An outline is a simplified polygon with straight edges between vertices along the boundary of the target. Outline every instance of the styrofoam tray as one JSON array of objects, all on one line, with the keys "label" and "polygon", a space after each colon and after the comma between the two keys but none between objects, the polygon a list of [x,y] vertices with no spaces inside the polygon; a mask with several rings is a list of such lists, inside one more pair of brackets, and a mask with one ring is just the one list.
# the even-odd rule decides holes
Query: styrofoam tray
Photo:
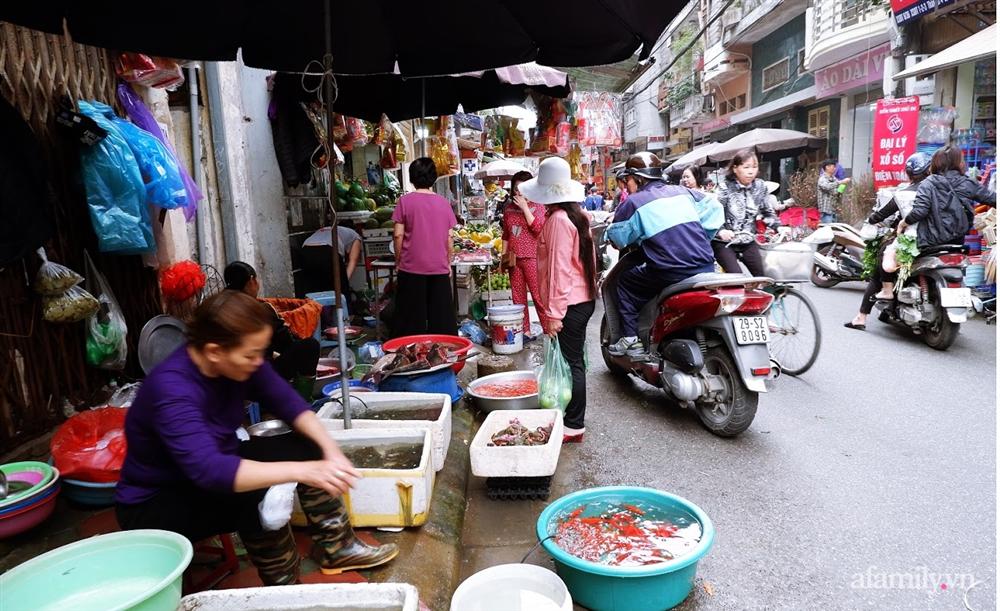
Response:
[{"label": "styrofoam tray", "polygon": [[362,583],[358,584],[318,584],[260,587],[207,591],[189,595],[182,598],[177,611],[269,611],[274,610],[285,611],[298,610],[321,611],[333,611],[362,609],[374,611],[419,611],[418,590],[410,584],[398,583]]},{"label": "styrofoam tray", "polygon": [[427,520],[435,481],[435,474],[431,458],[431,431],[427,428],[417,429],[357,429],[329,431],[332,438],[338,443],[372,440],[384,443],[395,441],[404,442],[423,441],[423,451],[418,468],[406,470],[401,469],[359,468],[362,477],[343,498],[351,517],[351,524],[355,527],[397,527],[420,526]]},{"label": "styrofoam tray", "polygon": [[[528,410],[500,410],[489,413],[470,445],[471,468],[473,475],[480,477],[539,477],[553,475],[556,470],[562,443],[564,426],[562,412],[556,409],[532,409]],[[489,446],[491,438],[497,432],[507,427],[515,417],[524,425],[531,429],[553,423],[553,430],[549,442],[543,446]]]},{"label": "styrofoam tray", "polygon": [[[363,394],[359,399],[372,408],[396,409],[439,401],[444,405],[440,415],[436,421],[416,420],[386,420],[352,419],[352,427],[358,429],[429,429],[432,434],[432,460],[435,471],[441,471],[449,448],[452,432],[452,399],[448,394],[401,392],[374,392]],[[343,421],[340,415],[340,403],[331,401],[323,405],[317,413],[328,430],[343,430]]]}]

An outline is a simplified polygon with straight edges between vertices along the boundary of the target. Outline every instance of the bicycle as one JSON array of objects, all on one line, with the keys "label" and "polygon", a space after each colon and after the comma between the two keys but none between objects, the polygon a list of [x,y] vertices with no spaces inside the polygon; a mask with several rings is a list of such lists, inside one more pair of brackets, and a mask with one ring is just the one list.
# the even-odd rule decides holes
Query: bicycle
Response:
[{"label": "bicycle", "polygon": [[762,289],[774,295],[774,300],[768,312],[769,329],[771,335],[770,348],[772,356],[777,360],[783,372],[793,376],[801,375],[812,367],[818,356],[822,340],[822,332],[816,308],[806,294],[794,285],[808,282],[812,264],[812,248],[783,247],[796,242],[789,235],[780,233],[769,237],[766,242],[760,245],[766,275],[775,279],[775,283]]}]

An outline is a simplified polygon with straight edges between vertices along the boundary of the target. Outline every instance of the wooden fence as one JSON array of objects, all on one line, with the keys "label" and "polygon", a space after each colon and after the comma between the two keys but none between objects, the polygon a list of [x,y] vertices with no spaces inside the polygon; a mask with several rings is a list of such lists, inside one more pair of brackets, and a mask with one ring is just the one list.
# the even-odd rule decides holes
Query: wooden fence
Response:
[{"label": "wooden fence", "polygon": [[[84,275],[84,249],[88,250],[95,263],[108,280],[127,320],[129,356],[124,376],[139,376],[135,352],[139,331],[147,319],[161,311],[155,271],[144,267],[139,256],[105,256],[98,253],[80,177],[78,152],[75,143],[65,141],[52,120],[63,95],[72,100],[94,99],[115,105],[116,77],[108,51],[72,43],[63,37],[46,34],[0,22],[0,94],[22,113],[34,132],[49,162],[50,179],[58,202],[51,214],[54,233],[46,248],[49,259],[66,265]],[[0,455],[17,444],[46,433],[64,419],[62,404],[83,405],[98,399],[99,392],[107,380],[107,374],[88,367],[84,361],[84,324],[58,325],[41,321],[39,299],[29,286],[40,262],[36,257],[30,257],[0,270]]]}]

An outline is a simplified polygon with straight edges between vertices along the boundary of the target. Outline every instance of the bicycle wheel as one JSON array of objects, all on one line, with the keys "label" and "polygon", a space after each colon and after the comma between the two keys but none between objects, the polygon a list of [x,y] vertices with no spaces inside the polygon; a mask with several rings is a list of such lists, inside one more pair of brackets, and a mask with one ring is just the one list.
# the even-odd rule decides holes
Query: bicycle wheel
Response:
[{"label": "bicycle wheel", "polygon": [[770,347],[771,353],[781,366],[782,372],[795,376],[802,374],[814,364],[818,356],[821,343],[821,328],[815,307],[805,294],[791,287],[779,286],[776,291],[775,300],[770,309],[768,315],[771,338]]}]

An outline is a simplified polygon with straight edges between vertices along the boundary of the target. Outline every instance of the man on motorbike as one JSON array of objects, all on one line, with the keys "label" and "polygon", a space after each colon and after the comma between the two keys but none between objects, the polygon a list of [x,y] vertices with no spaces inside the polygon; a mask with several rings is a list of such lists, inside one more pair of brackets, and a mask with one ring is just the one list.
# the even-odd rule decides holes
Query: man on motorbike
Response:
[{"label": "man on motorbike", "polygon": [[[868,225],[884,225],[888,227],[895,227],[904,215],[908,213],[913,206],[918,186],[929,175],[931,164],[931,156],[922,152],[916,152],[905,161],[905,169],[909,182],[901,185],[888,202],[871,213],[867,220]],[[852,321],[844,324],[845,327],[858,330],[865,330],[868,317],[876,300],[891,300],[897,273],[886,272],[881,264],[877,264],[871,276],[858,313]],[[885,240],[876,259],[881,262],[883,253],[889,241]]]},{"label": "man on motorbike", "polygon": [[653,153],[643,152],[630,156],[617,178],[624,183],[630,195],[616,210],[612,225],[607,229],[606,237],[618,249],[640,244],[643,262],[619,275],[617,291],[618,303],[622,319],[622,337],[608,348],[612,355],[640,356],[646,352],[637,335],[639,314],[645,304],[668,286],[697,274],[714,271],[714,254],[709,240],[725,221],[722,207],[714,195],[663,182],[661,161]]}]

